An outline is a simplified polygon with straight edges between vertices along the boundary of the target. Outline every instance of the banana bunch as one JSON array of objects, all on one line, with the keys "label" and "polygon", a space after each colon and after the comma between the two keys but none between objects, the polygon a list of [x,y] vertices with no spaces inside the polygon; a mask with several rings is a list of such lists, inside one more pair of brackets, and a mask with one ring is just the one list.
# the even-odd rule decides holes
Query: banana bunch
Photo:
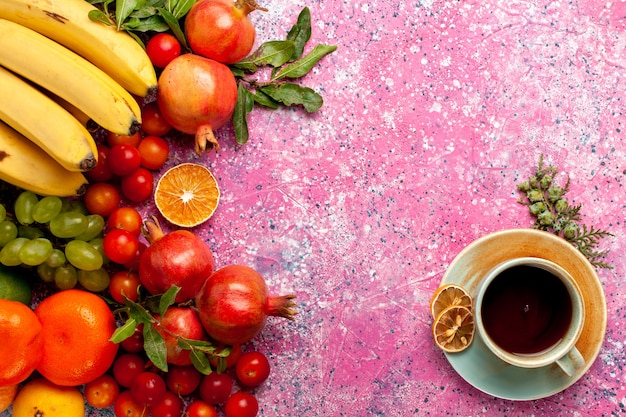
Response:
[{"label": "banana bunch", "polygon": [[143,48],[128,34],[89,19],[88,13],[96,8],[85,0],[0,0],[0,122],[0,179],[39,194],[65,196],[76,195],[84,190],[86,182],[83,172],[93,168],[97,162],[97,150],[95,141],[86,126],[88,121],[114,133],[128,135],[138,131],[141,121],[141,109],[135,97],[144,97],[155,92],[157,81],[155,70]]}]

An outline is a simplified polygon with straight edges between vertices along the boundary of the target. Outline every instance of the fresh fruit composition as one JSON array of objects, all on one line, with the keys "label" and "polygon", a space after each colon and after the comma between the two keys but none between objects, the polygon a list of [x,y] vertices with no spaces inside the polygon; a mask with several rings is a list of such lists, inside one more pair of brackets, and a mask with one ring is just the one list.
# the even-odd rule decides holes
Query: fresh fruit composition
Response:
[{"label": "fresh fruit composition", "polygon": [[[323,101],[320,95],[291,81],[307,74],[334,46],[318,45],[306,55],[303,50],[311,35],[309,10],[305,7],[283,41],[267,41],[252,52],[257,35],[249,12],[265,9],[251,0],[203,0],[197,3],[180,1],[168,2],[168,9],[143,3],[109,5],[81,0],[0,0],[0,93],[15,98],[0,104],[0,333],[0,411],[8,410],[15,416],[43,415],[84,416],[88,407],[111,410],[116,416],[256,416],[260,405],[254,391],[271,377],[271,356],[252,347],[251,343],[272,316],[293,320],[296,313],[295,295],[271,296],[265,279],[250,266],[232,265],[216,270],[212,249],[193,229],[208,221],[218,208],[221,192],[216,178],[204,164],[174,160],[169,151],[173,140],[199,154],[210,147],[220,150],[213,131],[233,122],[237,146],[249,140],[246,119],[255,104],[271,109],[281,106],[302,106],[308,113],[319,109]],[[171,231],[163,232],[155,213],[143,213],[144,203],[152,201]],[[263,67],[273,67],[272,78],[261,83],[250,77]],[[214,19],[230,21],[218,31]]]}]

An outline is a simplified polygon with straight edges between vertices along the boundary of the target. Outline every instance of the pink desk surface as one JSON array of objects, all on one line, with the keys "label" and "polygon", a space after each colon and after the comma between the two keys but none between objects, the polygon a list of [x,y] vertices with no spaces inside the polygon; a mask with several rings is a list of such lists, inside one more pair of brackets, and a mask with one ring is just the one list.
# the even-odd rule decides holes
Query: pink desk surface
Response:
[{"label": "pink desk surface", "polygon": [[[237,147],[231,127],[220,129],[221,152],[195,157],[191,146],[176,151],[171,159],[207,162],[221,184],[222,198],[215,216],[195,231],[207,239],[215,254],[217,267],[240,262],[260,270],[274,293],[297,293],[301,311],[295,323],[271,318],[263,334],[250,345],[269,354],[273,368],[269,381],[256,390],[263,416],[541,416],[608,416],[626,413],[624,318],[625,182],[626,1],[448,0],[350,2],[331,0],[265,0],[260,3],[271,10],[250,15],[258,30],[257,42],[283,38],[303,7],[310,7],[314,31],[309,47],[318,42],[339,45],[302,83],[322,93],[326,103],[319,112],[308,116],[303,110],[253,111],[250,121],[250,142]],[[541,154],[571,176],[570,200],[582,204],[585,223],[612,230],[617,237],[605,241],[614,270],[598,270],[607,298],[608,326],[602,350],[592,367],[579,381],[561,393],[540,400],[516,402],[495,398],[474,388],[458,376],[431,340],[429,300],[452,260],[465,246],[485,234],[502,229],[531,226],[526,208],[517,203],[516,183],[529,175]]]}]

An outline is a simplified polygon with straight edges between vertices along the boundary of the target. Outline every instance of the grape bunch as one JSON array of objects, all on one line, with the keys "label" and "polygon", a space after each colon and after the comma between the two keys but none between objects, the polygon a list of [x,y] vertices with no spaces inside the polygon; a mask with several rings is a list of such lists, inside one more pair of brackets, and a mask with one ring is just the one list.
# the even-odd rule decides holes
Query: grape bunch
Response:
[{"label": "grape bunch", "polygon": [[23,266],[35,268],[38,276],[45,282],[53,282],[61,289],[73,288],[78,284],[90,291],[98,292],[108,288],[110,279],[108,271],[102,267],[108,262],[103,250],[103,231],[106,223],[102,216],[88,213],[82,201],[54,196],[39,196],[30,191],[21,191],[15,200],[13,206],[13,213],[7,212],[7,207],[0,203],[0,264],[7,266]]}]

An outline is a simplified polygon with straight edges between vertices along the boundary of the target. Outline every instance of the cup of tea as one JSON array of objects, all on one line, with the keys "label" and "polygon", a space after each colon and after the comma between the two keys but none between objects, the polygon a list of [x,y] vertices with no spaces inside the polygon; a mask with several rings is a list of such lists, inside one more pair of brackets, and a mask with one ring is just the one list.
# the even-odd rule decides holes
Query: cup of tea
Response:
[{"label": "cup of tea", "polygon": [[509,260],[497,265],[485,276],[478,289],[475,306],[476,330],[488,348],[500,359],[512,365],[525,368],[538,368],[556,363],[569,377],[586,363],[575,345],[582,333],[585,315],[583,296],[576,282],[566,270],[553,262],[540,258],[524,257]]}]

